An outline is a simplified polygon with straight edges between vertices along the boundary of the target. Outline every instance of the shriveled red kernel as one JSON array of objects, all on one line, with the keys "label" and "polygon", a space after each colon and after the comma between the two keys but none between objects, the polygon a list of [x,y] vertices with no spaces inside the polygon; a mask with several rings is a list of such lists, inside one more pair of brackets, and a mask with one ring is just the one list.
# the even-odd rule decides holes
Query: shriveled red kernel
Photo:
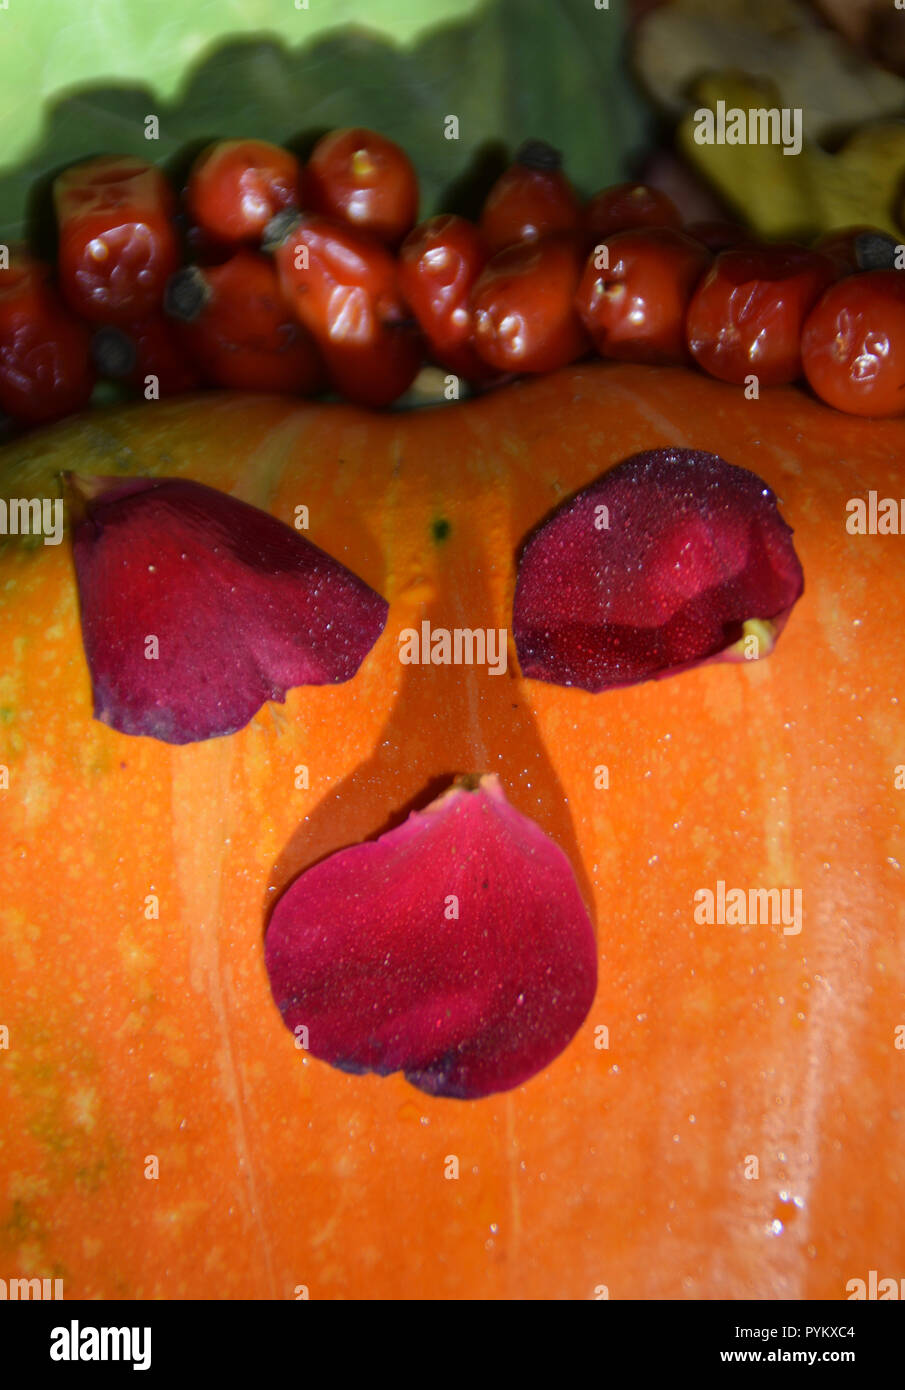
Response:
[{"label": "shriveled red kernel", "polygon": [[[710,253],[699,243],[672,228],[645,227],[613,234],[590,254],[575,298],[576,308],[600,355],[628,361],[655,363],[683,363],[689,356],[685,339],[685,314],[696,285],[711,261]],[[607,268],[597,268],[605,254]]]},{"label": "shriveled red kernel", "polygon": [[809,385],[822,400],[836,409],[858,415],[882,417],[905,414],[905,275],[899,270],[878,270],[844,277],[826,291],[806,319],[801,340],[802,360]]},{"label": "shriveled red kernel", "polygon": [[[595,692],[666,676],[716,658],[737,659],[768,654],[803,590],[803,571],[773,493],[761,478],[714,455],[683,448],[642,452],[616,467],[564,505],[529,538],[519,562],[514,603],[513,632],[522,673],[528,677]],[[756,648],[746,649],[745,637],[756,639]]]},{"label": "shriveled red kernel", "polygon": [[625,183],[601,190],[593,195],[584,208],[583,219],[588,238],[592,241],[601,240],[617,232],[643,226],[670,227],[677,228],[681,227],[681,216],[673,200],[659,189],[640,183]]},{"label": "shriveled red kernel", "polygon": [[835,265],[829,257],[790,243],[763,247],[740,247],[720,253],[695,289],[685,317],[688,346],[698,365],[717,379],[746,385],[750,374],[756,375],[761,387],[793,382],[802,372],[800,341],[804,319],[827,285],[836,278]]},{"label": "shriveled red kernel", "polygon": [[387,602],[347,568],[273,516],[235,498],[195,482],[176,478],[89,478],[68,476],[84,647],[92,681],[95,717],[121,732],[181,744],[232,733],[246,725],[266,700],[281,700],[293,686],[344,682],[353,676],[385,626]]},{"label": "shriveled red kernel", "polygon": [[331,385],[347,400],[356,404],[376,409],[388,406],[401,397],[412,385],[424,361],[425,343],[417,329],[407,324],[380,325],[377,338],[373,342],[339,341],[323,340],[321,347],[325,366]]},{"label": "shriveled red kernel", "polygon": [[159,311],[167,280],[180,262],[173,218],[175,199],[166,177],[158,167],[133,157],[100,157],[74,165],[54,180],[54,198],[59,231],[59,273],[62,293],[75,313],[92,323],[129,324]]},{"label": "shriveled red kernel", "polygon": [[271,143],[253,139],[219,141],[201,152],[190,173],[186,199],[192,222],[209,237],[231,246],[247,243],[258,244],[264,229],[275,215],[288,208],[299,208],[302,177],[299,162],[291,152]]},{"label": "shriveled red kernel", "polygon": [[[188,321],[178,327],[183,345],[191,354],[208,384],[233,389],[268,391],[305,395],[314,394],[324,386],[324,368],[312,337],[296,317],[284,293],[271,258],[255,251],[241,250],[218,266],[185,268],[171,283],[171,298],[184,297],[189,306]],[[169,310],[179,317],[179,304]],[[193,294],[197,299],[197,307],[190,304]]]},{"label": "shriveled red kernel", "polygon": [[824,234],[814,244],[814,249],[829,257],[834,263],[840,276],[879,270],[895,270],[899,243],[896,238],[883,231],[867,225],[858,225],[833,230]]},{"label": "shriveled red kernel", "polygon": [[487,252],[477,226],[460,217],[442,214],[416,226],[403,243],[399,251],[398,272],[400,290],[434,349],[456,348],[467,342],[473,329],[468,299],[473,285],[487,259]]},{"label": "shriveled red kernel", "polygon": [[501,372],[549,372],[576,360],[589,349],[590,344],[574,304],[584,262],[578,239],[565,234],[511,246],[493,256],[476,279],[471,296],[475,347],[487,365]]},{"label": "shriveled red kernel", "polygon": [[367,233],[326,217],[305,215],[292,225],[274,248],[275,263],[283,293],[296,314],[321,347],[346,343],[363,346],[379,341],[382,325],[406,319],[406,310],[398,288],[396,261],[387,248]]},{"label": "shriveled red kernel", "polygon": [[481,217],[481,232],[491,253],[527,241],[535,241],[545,236],[576,231],[581,224],[582,208],[577,195],[562,170],[561,153],[545,142],[532,139],[523,143],[517,151],[513,162],[498,179],[488,193]]},{"label": "shriveled red kernel", "polygon": [[378,132],[362,128],[337,129],[323,137],[313,149],[305,172],[307,204],[314,211],[339,219],[391,245],[398,243],[410,230],[416,219],[419,195],[417,175],[411,161],[401,147]]},{"label": "shriveled red kernel", "polygon": [[402,1070],[410,1083],[431,1094],[469,1100],[520,1085],[552,1062],[575,1035],[594,999],[597,971],[594,933],[566,854],[532,821],[509,805],[495,776],[463,780],[380,839],[341,850],[302,873],[275,907],[265,941],[265,958],[273,995],[288,1028],[305,1039],[309,1053],[345,1071],[387,1074]]},{"label": "shriveled red kernel", "polygon": [[96,377],[90,359],[90,336],[85,326],[71,314],[52,284],[50,266],[33,258],[22,246],[14,244],[7,269],[0,269],[0,408],[16,421],[26,425],[43,424],[87,407]]}]

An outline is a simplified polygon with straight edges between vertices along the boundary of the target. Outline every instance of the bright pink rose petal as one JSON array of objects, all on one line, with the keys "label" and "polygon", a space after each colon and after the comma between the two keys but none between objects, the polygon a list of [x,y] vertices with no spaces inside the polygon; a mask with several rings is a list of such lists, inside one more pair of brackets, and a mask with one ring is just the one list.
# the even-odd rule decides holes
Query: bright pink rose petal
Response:
[{"label": "bright pink rose petal", "polygon": [[404,1072],[409,1082],[432,1094],[469,1099],[516,1087],[546,1066],[566,1047],[588,1012],[596,989],[596,949],[592,927],[566,855],[539,827],[508,804],[495,777],[484,777],[474,791],[460,784],[377,840],[345,849],[307,869],[287,890],[276,907],[266,937],[265,954],[273,995],[286,1023],[317,1057],[347,1071]]},{"label": "bright pink rose petal", "polygon": [[92,680],[95,716],[123,733],[179,744],[230,734],[245,726],[266,700],[283,700],[288,689],[300,685],[344,682],[352,677],[384,628],[387,602],[337,561],[271,515],[207,486],[180,479],[70,478],[74,554],[80,601],[83,641]]},{"label": "bright pink rose petal", "polygon": [[613,469],[558,510],[527,542],[519,564],[513,611],[513,634],[523,676],[595,692],[667,676],[725,654],[744,636],[744,624],[758,619],[771,627],[771,647],[803,589],[803,572],[773,492],[754,474],[707,453],[677,447],[639,454]]}]

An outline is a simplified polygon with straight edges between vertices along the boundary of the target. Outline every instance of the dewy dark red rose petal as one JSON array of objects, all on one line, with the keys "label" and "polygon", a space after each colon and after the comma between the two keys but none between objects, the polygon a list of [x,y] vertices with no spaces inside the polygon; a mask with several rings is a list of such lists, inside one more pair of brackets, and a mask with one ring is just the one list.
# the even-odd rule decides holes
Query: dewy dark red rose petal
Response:
[{"label": "dewy dark red rose petal", "polygon": [[711,454],[676,447],[639,454],[617,466],[562,507],[530,537],[520,558],[514,602],[513,633],[522,673],[528,677],[596,692],[669,675],[726,653],[744,636],[745,624],[760,619],[775,639],[803,589],[803,573],[793,546],[791,529],[780,515],[775,495],[760,478]]},{"label": "dewy dark red rose petal", "polygon": [[565,853],[533,822],[509,805],[496,778],[487,776],[473,790],[461,783],[378,839],[343,850],[309,868],[287,890],[275,908],[266,937],[265,954],[272,991],[285,1022],[315,1056],[349,1072],[403,1073],[412,1084],[431,1094],[468,1099],[516,1087],[546,1066],[565,1048],[588,1013],[596,988],[596,949],[592,926]]},{"label": "dewy dark red rose petal", "polygon": [[281,700],[294,685],[344,682],[352,677],[384,628],[388,603],[344,566],[271,515],[210,487],[182,479],[69,478],[68,482],[73,518],[73,543],[85,651],[92,679],[95,716],[121,732],[179,744],[229,734],[245,726],[266,700]]}]

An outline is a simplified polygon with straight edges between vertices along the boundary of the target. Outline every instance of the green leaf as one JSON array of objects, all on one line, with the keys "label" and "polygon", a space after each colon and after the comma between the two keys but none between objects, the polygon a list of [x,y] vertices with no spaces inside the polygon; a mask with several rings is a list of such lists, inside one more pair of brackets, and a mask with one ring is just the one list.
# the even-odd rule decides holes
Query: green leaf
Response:
[{"label": "green leaf", "polygon": [[[51,178],[69,163],[99,153],[131,153],[168,163],[175,175],[183,173],[193,152],[210,139],[249,136],[290,144],[304,151],[324,129],[359,123],[379,129],[402,144],[416,165],[422,185],[422,214],[470,203],[488,184],[512,149],[525,138],[539,136],[562,148],[574,182],[587,191],[629,176],[651,133],[645,105],[626,75],[625,27],[621,0],[599,11],[590,0],[496,0],[469,19],[429,31],[415,46],[402,48],[377,35],[350,28],[290,48],[279,40],[242,37],[222,44],[191,71],[175,99],[165,102],[148,87],[105,84],[64,95],[49,107],[39,140],[20,167],[0,175],[0,241],[27,236],[48,252]],[[145,139],[145,117],[159,119],[159,140]],[[445,138],[446,117],[458,117],[459,139]]]},{"label": "green leaf", "polygon": [[221,39],[269,35],[295,45],[358,20],[364,11],[369,26],[397,42],[409,43],[433,24],[446,22],[476,10],[479,0],[327,0],[306,0],[307,8],[295,8],[302,0],[165,0],[9,0],[1,0],[8,7],[0,11],[0,127],[2,164],[13,165],[31,148],[40,125],[43,102],[86,83],[151,83],[161,102],[174,100],[189,64],[201,60]]}]

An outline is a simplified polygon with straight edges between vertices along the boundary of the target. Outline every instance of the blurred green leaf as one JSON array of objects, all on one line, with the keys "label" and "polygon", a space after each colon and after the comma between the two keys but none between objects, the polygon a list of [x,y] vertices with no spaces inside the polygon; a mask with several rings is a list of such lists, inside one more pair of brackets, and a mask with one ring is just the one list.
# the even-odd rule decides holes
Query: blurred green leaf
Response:
[{"label": "blurred green leaf", "polygon": [[307,0],[307,8],[297,8],[292,0],[135,0],[10,0],[0,15],[0,164],[13,167],[33,144],[40,125],[43,103],[86,83],[151,83],[161,102],[175,100],[189,65],[200,61],[224,37],[273,37],[294,45],[365,18],[369,26],[397,42],[411,42],[432,25],[459,18],[477,9],[479,0]]},{"label": "blurred green leaf", "polygon": [[[421,177],[424,215],[446,206],[469,167],[494,172],[493,143],[510,151],[525,138],[539,136],[562,148],[573,180],[588,191],[629,176],[650,135],[649,113],[626,73],[625,26],[621,0],[599,11],[590,0],[496,0],[469,19],[429,32],[413,47],[401,48],[376,35],[350,28],[291,49],[277,40],[242,38],[224,43],[192,70],[176,100],[165,103],[147,87],[101,85],[67,94],[49,107],[40,139],[20,167],[0,175],[0,239],[7,241],[47,228],[50,221],[49,185],[54,174],[71,162],[99,153],[132,153],[170,163],[179,173],[191,152],[210,139],[249,136],[306,147],[323,129],[354,124],[372,126],[400,142],[411,156]],[[145,139],[145,116],[159,117],[159,140]],[[459,140],[444,138],[445,118],[454,115],[459,120]]]}]

